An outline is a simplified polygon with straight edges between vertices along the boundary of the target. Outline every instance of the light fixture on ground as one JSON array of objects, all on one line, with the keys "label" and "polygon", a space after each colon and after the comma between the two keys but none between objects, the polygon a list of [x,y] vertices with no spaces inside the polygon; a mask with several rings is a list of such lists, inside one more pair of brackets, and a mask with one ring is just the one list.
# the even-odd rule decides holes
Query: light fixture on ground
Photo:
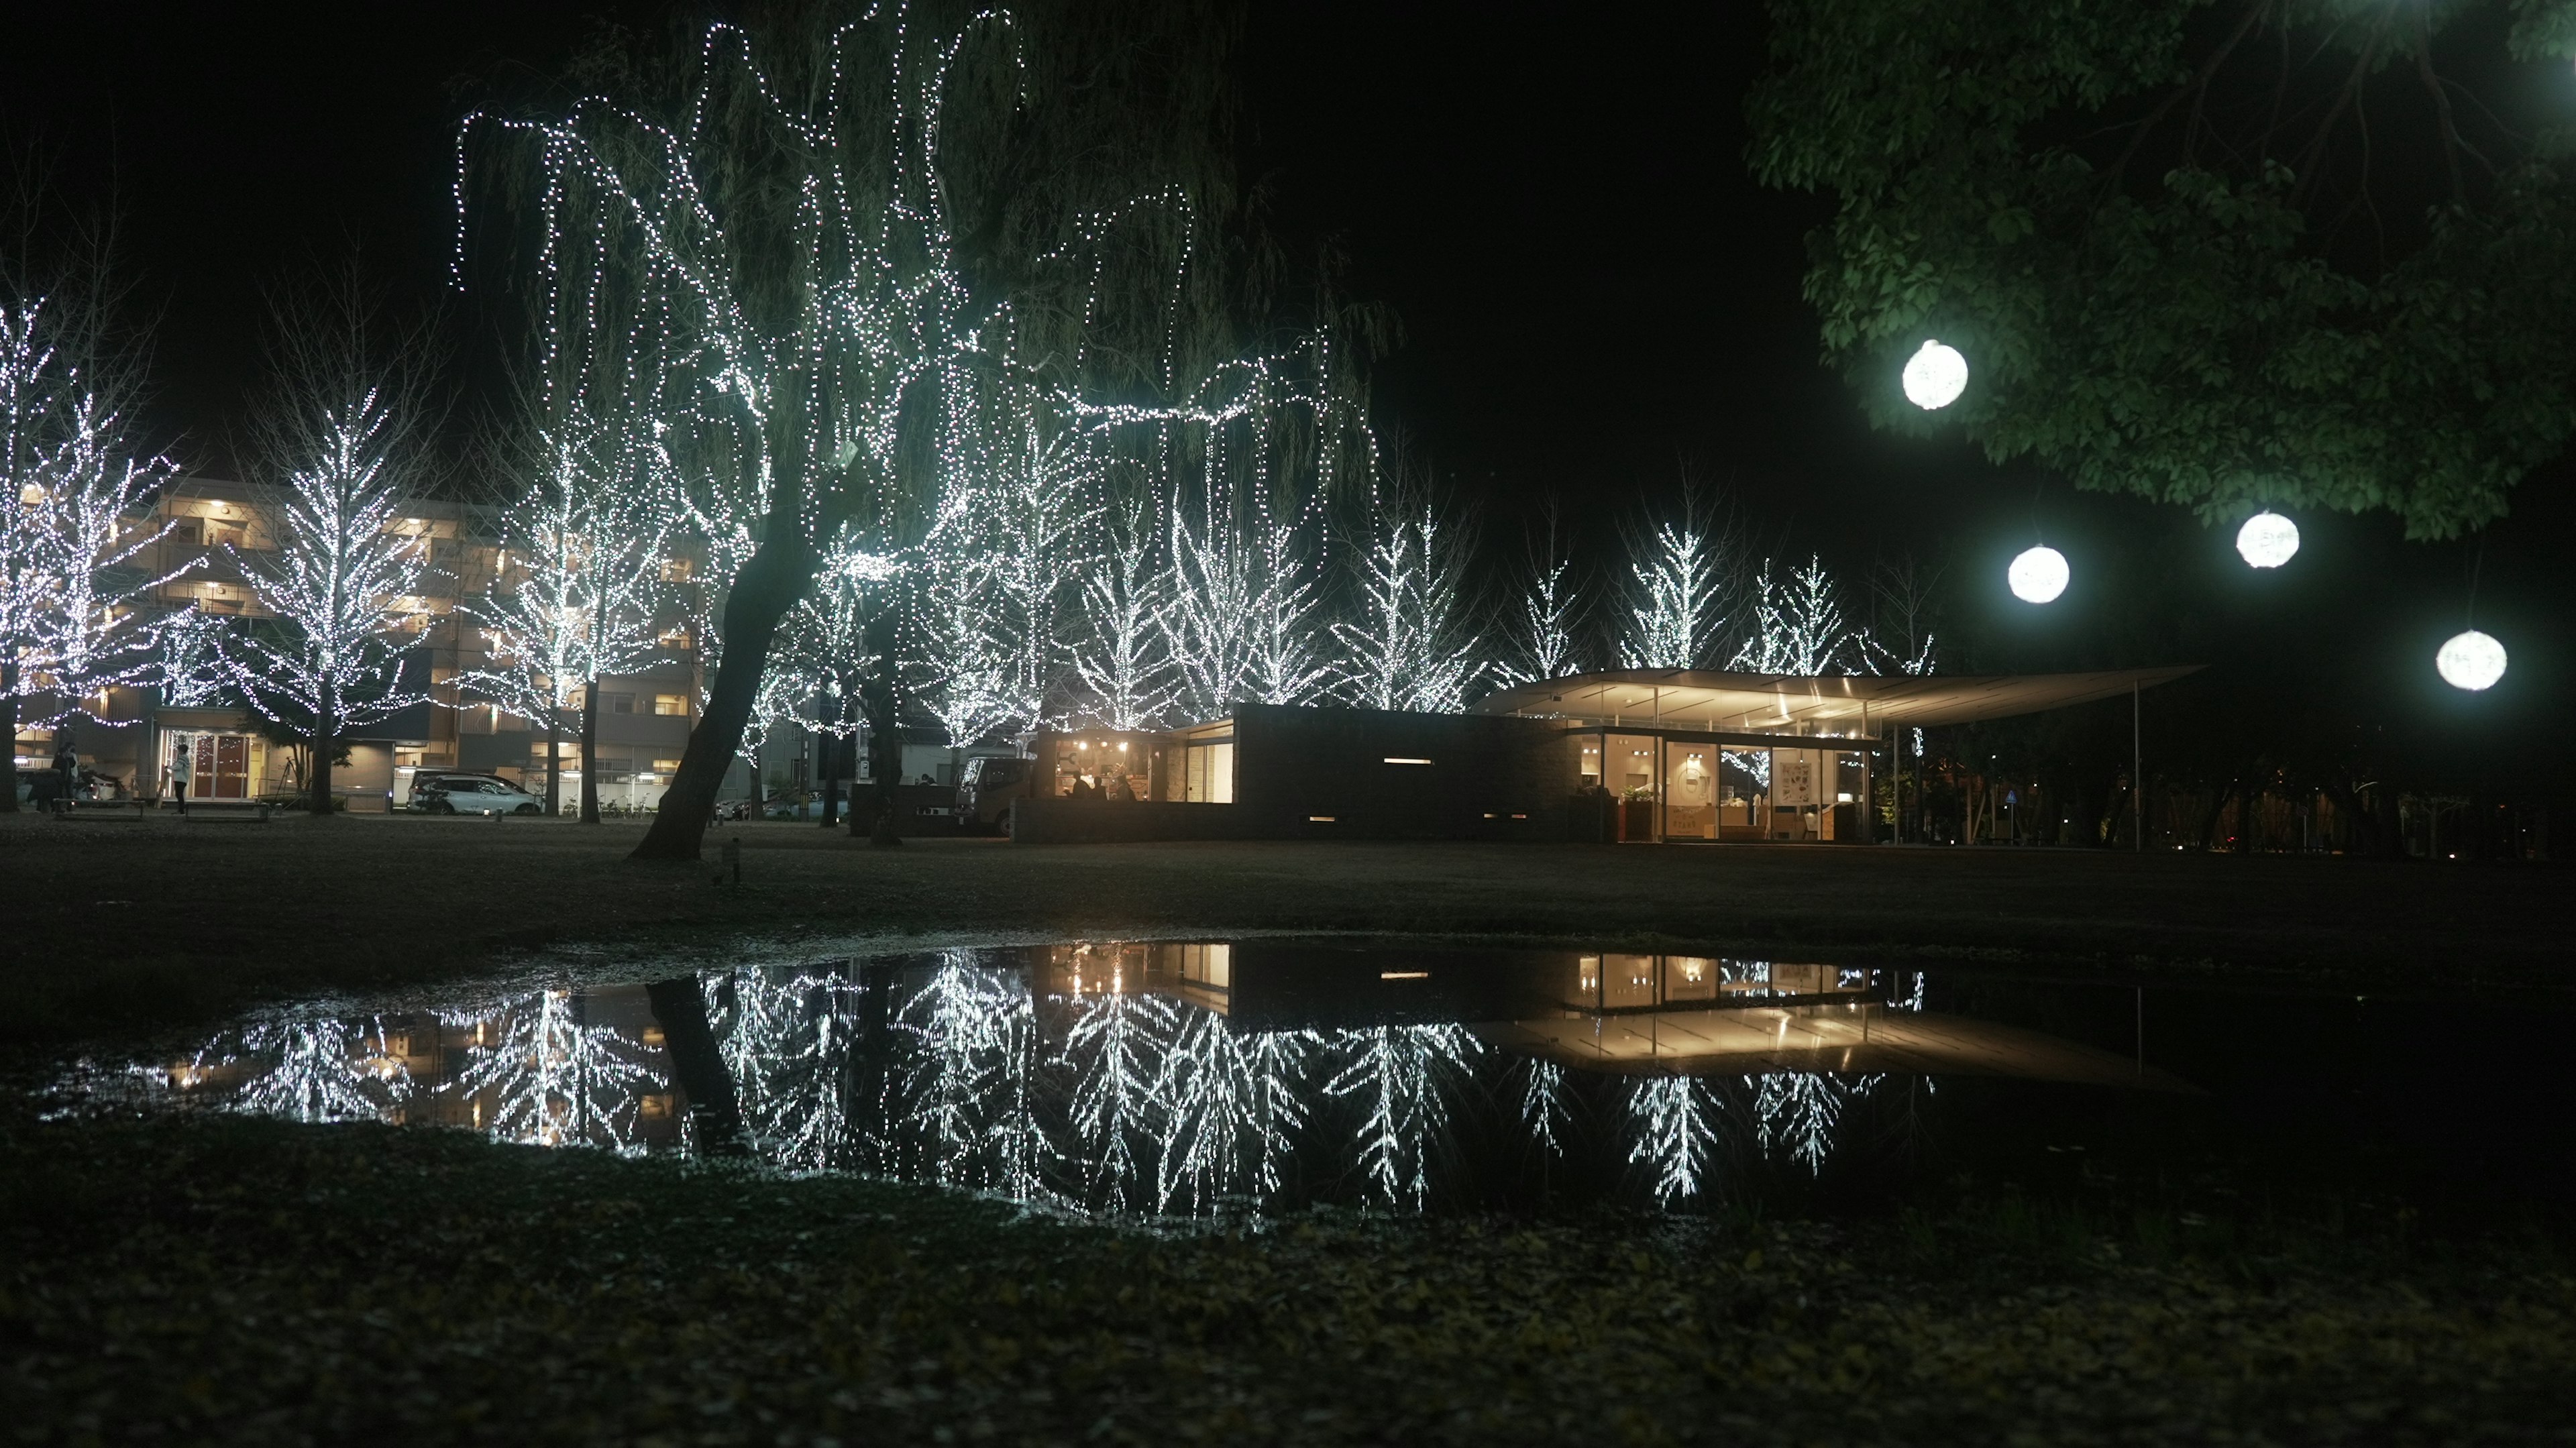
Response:
[{"label": "light fixture on ground", "polygon": [[2506,650],[2497,639],[2472,628],[2456,635],[2442,645],[2436,656],[2437,670],[2446,683],[2466,691],[2482,691],[2494,685],[2504,674],[2507,664]]},{"label": "light fixture on ground", "polygon": [[2267,510],[2251,517],[2242,525],[2236,539],[2236,549],[2248,565],[2259,569],[2279,568],[2297,553],[2300,545],[2300,532],[2293,520]]},{"label": "light fixture on ground", "polygon": [[1902,370],[1902,387],[1909,400],[1926,411],[1938,410],[1956,401],[1963,393],[1968,377],[1968,366],[1962,354],[1953,348],[1936,340],[1927,340]]},{"label": "light fixture on ground", "polygon": [[2061,595],[2070,580],[2071,571],[2065,557],[2055,549],[2038,545],[2018,555],[2008,567],[2008,583],[2015,597],[2034,604],[2049,603]]}]

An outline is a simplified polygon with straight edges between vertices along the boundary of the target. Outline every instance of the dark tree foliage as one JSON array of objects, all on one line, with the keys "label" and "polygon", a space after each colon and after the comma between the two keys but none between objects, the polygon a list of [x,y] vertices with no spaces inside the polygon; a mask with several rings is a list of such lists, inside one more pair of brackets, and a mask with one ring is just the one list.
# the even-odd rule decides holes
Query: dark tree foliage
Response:
[{"label": "dark tree foliage", "polygon": [[[2028,456],[2093,490],[2136,493],[2223,521],[2265,506],[2397,513],[2411,538],[2451,538],[2504,515],[2513,484],[2562,450],[2576,413],[2576,123],[2564,69],[2576,50],[2576,3],[2565,0],[1785,0],[1773,6],[1770,71],[1748,98],[1752,168],[1766,184],[1831,193],[1835,217],[1812,235],[1806,293],[1821,315],[1824,358],[1855,385],[1876,425],[1924,429],[1957,422],[1997,460]],[[1923,415],[1898,390],[1902,362],[1929,336],[1959,346],[1973,368],[1968,393],[1946,413]]]}]

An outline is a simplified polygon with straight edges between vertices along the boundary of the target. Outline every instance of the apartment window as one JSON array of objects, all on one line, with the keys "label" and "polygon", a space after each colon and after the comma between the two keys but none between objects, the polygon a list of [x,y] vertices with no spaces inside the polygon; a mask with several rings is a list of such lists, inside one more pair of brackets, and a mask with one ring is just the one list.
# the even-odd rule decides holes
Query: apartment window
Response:
[{"label": "apartment window", "polygon": [[681,762],[679,759],[654,759],[653,764],[654,773],[667,775],[675,772],[680,768]]},{"label": "apartment window", "polygon": [[693,562],[688,558],[675,558],[664,559],[661,569],[661,580],[668,582],[682,582],[689,581],[693,575]]},{"label": "apartment window", "polygon": [[653,697],[652,713],[657,716],[674,717],[684,717],[689,713],[687,696],[678,694],[658,694]]},{"label": "apartment window", "polygon": [[692,636],[687,626],[675,626],[662,632],[658,637],[658,642],[661,647],[678,650],[685,650],[692,647]]},{"label": "apartment window", "polygon": [[602,699],[606,712],[623,715],[634,714],[637,696],[631,693],[602,693]]}]

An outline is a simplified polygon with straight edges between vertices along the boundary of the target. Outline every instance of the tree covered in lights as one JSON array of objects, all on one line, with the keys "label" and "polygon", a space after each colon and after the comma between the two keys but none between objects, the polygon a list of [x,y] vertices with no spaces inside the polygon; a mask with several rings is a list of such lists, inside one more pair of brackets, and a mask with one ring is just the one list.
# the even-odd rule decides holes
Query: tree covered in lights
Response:
[{"label": "tree covered in lights", "polygon": [[1371,708],[1455,712],[1471,701],[1481,671],[1482,640],[1472,627],[1464,594],[1465,544],[1453,523],[1444,523],[1429,504],[1390,494],[1375,501],[1358,549],[1355,617],[1330,625],[1342,648],[1340,690],[1347,701]]},{"label": "tree covered in lights", "polygon": [[[491,232],[533,215],[516,252],[544,291],[537,345],[551,372],[601,386],[645,358],[691,521],[706,533],[713,673],[703,712],[641,855],[693,857],[715,792],[759,701],[778,629],[822,573],[825,548],[855,528],[867,552],[898,563],[864,644],[876,670],[863,694],[880,786],[894,784],[905,658],[925,662],[912,605],[939,587],[981,582],[985,590],[936,602],[956,636],[972,639],[997,617],[1008,625],[1007,662],[988,683],[1008,719],[1047,709],[1039,684],[1065,664],[1046,609],[1061,596],[1003,566],[997,519],[971,517],[974,492],[1079,522],[1082,500],[1048,493],[1085,449],[1063,401],[1122,371],[1194,378],[1205,307],[1174,265],[1218,187],[1189,184],[1226,172],[1205,50],[1231,42],[1181,7],[1138,7],[1080,25],[1071,16],[900,4],[872,9],[824,4],[779,11],[759,35],[719,24],[675,63],[608,54],[590,69],[613,89],[544,118],[478,115],[463,130],[460,195],[499,184],[527,205],[491,210]],[[975,553],[983,579],[951,577],[959,553]],[[986,531],[933,537],[943,518]]]},{"label": "tree covered in lights", "polygon": [[1663,521],[1629,540],[1629,582],[1626,618],[1619,637],[1619,654],[1623,667],[1684,669],[1703,668],[1721,645],[1721,632],[1740,586],[1733,540],[1720,531],[1715,517],[1687,498],[1681,522]]},{"label": "tree covered in lights", "polygon": [[[173,470],[166,460],[143,453],[128,416],[132,386],[112,357],[99,309],[65,299],[0,291],[0,711],[12,737],[23,727],[46,727],[82,713],[107,689],[157,677],[150,597],[195,560],[156,577],[136,565],[175,525],[152,520],[152,506]],[[14,789],[0,808],[17,808]]]},{"label": "tree covered in lights", "polygon": [[1538,682],[1582,671],[1581,610],[1574,562],[1565,550],[1555,510],[1550,506],[1543,545],[1534,539],[1516,609],[1501,628],[1507,647],[1494,666],[1498,678],[1505,684]]},{"label": "tree covered in lights", "polygon": [[234,553],[254,597],[270,616],[227,638],[227,674],[236,691],[269,720],[295,733],[308,747],[308,800],[315,815],[330,814],[333,759],[350,731],[421,700],[403,681],[403,659],[428,617],[418,597],[430,564],[427,524],[404,516],[403,504],[427,489],[425,337],[415,330],[390,337],[353,276],[328,289],[280,304],[272,344],[273,396],[254,416],[253,438],[270,477],[256,492],[278,547]]},{"label": "tree covered in lights", "polygon": [[[2411,538],[2448,538],[2502,516],[2517,480],[2562,452],[2576,419],[2565,400],[2576,387],[2576,189],[2562,112],[2566,67],[2576,52],[2576,7],[2562,0],[2169,3],[2035,8],[2007,1],[1831,0],[1771,7],[1770,72],[1748,98],[1754,172],[1771,185],[1828,193],[1836,214],[1811,237],[1806,293],[1820,314],[1824,359],[1850,380],[1875,424],[1917,431],[1958,425],[1996,460],[2029,456],[2085,488],[2142,495],[2230,525],[2268,505],[2395,513]],[[1962,349],[1975,370],[1964,398],[1935,416],[1906,405],[1896,384],[1904,359],[1933,335]]]},{"label": "tree covered in lights", "polygon": [[546,810],[559,814],[563,709],[579,694],[580,819],[599,823],[597,738],[599,686],[604,679],[654,663],[670,526],[663,475],[666,463],[648,430],[631,418],[607,419],[568,405],[530,448],[528,484],[506,516],[500,562],[483,595],[460,602],[459,610],[482,635],[490,664],[460,676],[459,687],[542,729],[547,753]]}]

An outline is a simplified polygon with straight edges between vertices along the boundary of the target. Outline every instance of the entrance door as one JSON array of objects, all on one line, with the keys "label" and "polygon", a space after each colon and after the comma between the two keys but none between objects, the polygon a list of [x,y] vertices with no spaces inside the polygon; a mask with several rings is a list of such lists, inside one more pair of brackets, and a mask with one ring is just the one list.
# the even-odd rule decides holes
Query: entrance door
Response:
[{"label": "entrance door", "polygon": [[247,737],[239,735],[199,735],[194,742],[192,796],[205,799],[246,799],[249,771]]},{"label": "entrance door", "polygon": [[1659,740],[1656,736],[1610,734],[1604,738],[1603,781],[1619,802],[1617,839],[1627,842],[1654,841],[1660,837],[1662,828],[1658,759]]}]

